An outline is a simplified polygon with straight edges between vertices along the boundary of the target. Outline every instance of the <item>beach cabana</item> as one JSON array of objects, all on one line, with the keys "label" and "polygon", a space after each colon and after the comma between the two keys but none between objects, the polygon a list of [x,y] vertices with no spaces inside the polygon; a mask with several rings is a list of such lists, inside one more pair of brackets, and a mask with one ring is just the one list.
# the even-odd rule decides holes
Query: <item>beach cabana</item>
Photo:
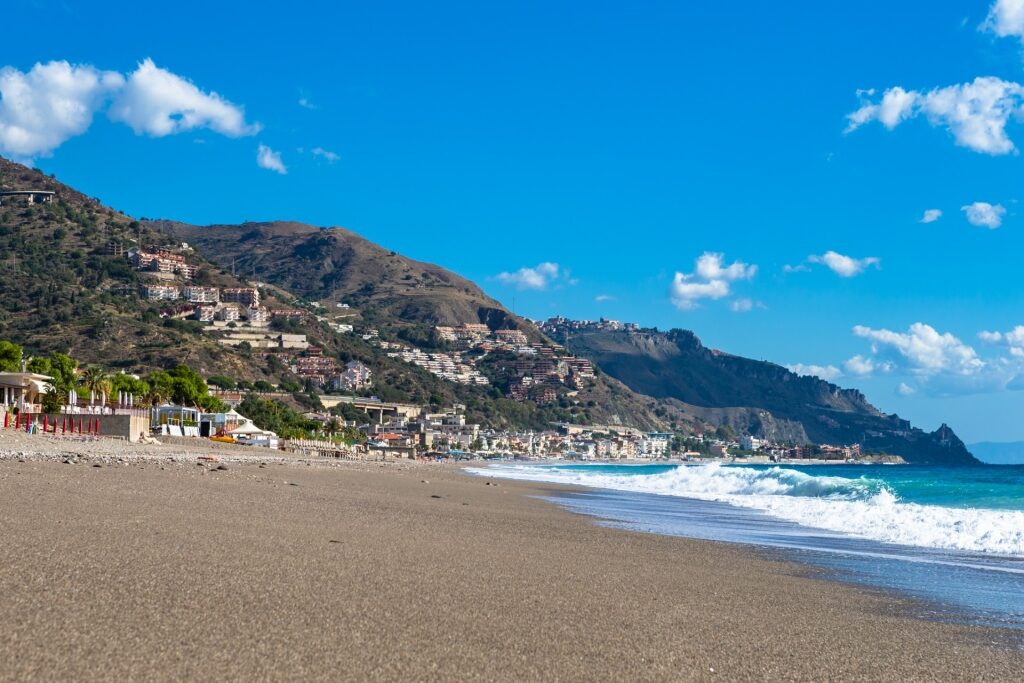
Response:
[{"label": "beach cabana", "polygon": [[234,438],[240,443],[248,445],[256,445],[276,448],[278,444],[278,437],[276,433],[258,428],[251,420],[246,420],[245,422],[234,429],[225,433]]}]

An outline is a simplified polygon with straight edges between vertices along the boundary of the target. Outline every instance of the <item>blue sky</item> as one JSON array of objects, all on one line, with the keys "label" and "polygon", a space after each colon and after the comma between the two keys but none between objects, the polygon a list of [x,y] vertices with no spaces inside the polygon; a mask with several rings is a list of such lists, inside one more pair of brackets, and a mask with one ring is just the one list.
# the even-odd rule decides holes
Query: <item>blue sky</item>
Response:
[{"label": "blue sky", "polygon": [[[1024,294],[1018,265],[1024,241],[1021,195],[1024,94],[1024,0],[966,2],[612,3],[311,3],[300,12],[269,5],[182,2],[174,7],[14,0],[4,23],[37,28],[5,32],[0,59],[0,154],[28,161],[129,214],[205,223],[277,219],[346,226],[391,249],[454,269],[527,316],[612,317],[648,325],[694,329],[710,346],[787,365],[862,389],[875,404],[932,430],[945,420],[967,440],[1024,440],[1024,327]],[[922,222],[926,210],[942,211],[936,221]]]}]

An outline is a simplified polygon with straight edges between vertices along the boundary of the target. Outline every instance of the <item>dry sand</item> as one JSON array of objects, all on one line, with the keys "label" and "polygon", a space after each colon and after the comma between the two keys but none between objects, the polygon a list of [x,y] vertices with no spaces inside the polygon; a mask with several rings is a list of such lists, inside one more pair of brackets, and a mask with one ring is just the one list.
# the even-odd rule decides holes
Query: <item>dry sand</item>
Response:
[{"label": "dry sand", "polygon": [[214,471],[179,448],[81,445],[73,463],[61,464],[62,446],[42,447],[43,439],[2,435],[0,445],[0,680],[1020,680],[1024,659],[1012,633],[924,621],[908,615],[899,598],[818,579],[800,567],[771,560],[742,547],[607,529],[532,497],[552,487],[470,477],[449,466],[285,461],[258,466],[259,456],[221,457],[228,469]]}]

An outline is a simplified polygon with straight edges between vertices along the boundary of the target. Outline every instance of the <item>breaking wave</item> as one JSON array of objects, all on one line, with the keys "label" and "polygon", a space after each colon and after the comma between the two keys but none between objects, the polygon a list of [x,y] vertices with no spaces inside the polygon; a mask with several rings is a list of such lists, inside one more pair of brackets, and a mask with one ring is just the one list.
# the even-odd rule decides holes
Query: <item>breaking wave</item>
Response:
[{"label": "breaking wave", "polygon": [[615,472],[602,472],[600,466],[552,467],[548,466],[506,465],[471,469],[472,474],[577,485],[599,488],[716,501],[756,510],[801,525],[882,542],[913,546],[1024,556],[1024,511],[947,507],[904,502],[880,479],[815,476],[801,471],[779,467],[760,469],[741,466],[723,466],[716,463],[704,465],[682,465],[660,472],[625,474],[619,466]]}]

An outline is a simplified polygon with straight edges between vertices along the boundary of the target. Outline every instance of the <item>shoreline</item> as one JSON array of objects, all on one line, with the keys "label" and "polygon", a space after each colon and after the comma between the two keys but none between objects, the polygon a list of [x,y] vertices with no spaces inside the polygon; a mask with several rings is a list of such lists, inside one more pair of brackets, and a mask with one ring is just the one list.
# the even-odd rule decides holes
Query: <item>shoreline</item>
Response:
[{"label": "shoreline", "polygon": [[910,600],[826,579],[804,566],[766,557],[754,548],[609,528],[540,498],[574,488],[469,475],[458,465],[259,458],[200,465],[180,448],[132,449],[140,457],[80,454],[74,463],[17,449],[0,439],[0,452],[26,452],[28,457],[0,457],[0,517],[6,559],[0,570],[0,589],[8,599],[0,603],[0,680],[110,678],[251,680],[255,678],[451,680],[622,679],[628,680],[739,679],[1012,680],[1024,665],[1024,656],[1003,631],[920,620],[905,613]]}]

